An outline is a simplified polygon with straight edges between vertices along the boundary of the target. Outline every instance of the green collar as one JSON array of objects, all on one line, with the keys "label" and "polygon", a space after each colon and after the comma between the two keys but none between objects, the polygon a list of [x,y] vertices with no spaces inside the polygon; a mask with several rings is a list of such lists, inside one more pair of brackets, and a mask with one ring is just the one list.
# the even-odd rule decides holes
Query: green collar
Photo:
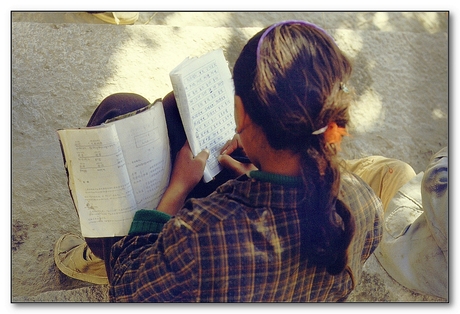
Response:
[{"label": "green collar", "polygon": [[303,183],[303,181],[301,177],[289,176],[281,175],[262,171],[256,170],[249,172],[248,176],[251,178],[255,179],[260,181],[273,183],[278,184],[289,187],[300,187]]}]

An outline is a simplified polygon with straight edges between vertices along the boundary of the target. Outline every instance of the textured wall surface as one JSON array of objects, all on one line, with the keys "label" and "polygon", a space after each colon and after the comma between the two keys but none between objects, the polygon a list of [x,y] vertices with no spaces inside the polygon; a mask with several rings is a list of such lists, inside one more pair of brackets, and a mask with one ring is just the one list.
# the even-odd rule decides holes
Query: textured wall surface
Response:
[{"label": "textured wall surface", "polygon": [[[206,13],[142,12],[137,24],[125,26],[107,24],[86,13],[13,13],[11,31],[12,207],[12,300],[17,301],[107,301],[107,287],[88,284],[63,276],[54,265],[53,250],[56,240],[66,232],[79,233],[79,224],[66,184],[66,179],[56,129],[84,126],[97,105],[104,97],[116,92],[137,92],[152,101],[163,96],[171,90],[168,73],[188,55],[198,55],[217,48],[223,48],[231,68],[246,40],[264,26],[284,19],[303,19],[316,23],[330,32],[354,63],[353,86],[356,92],[356,104],[352,109],[352,136],[343,144],[344,158],[355,158],[367,155],[382,155],[407,161],[418,172],[423,170],[430,156],[448,143],[448,18],[445,13],[363,12],[286,12],[278,13],[232,12]],[[435,301],[439,299],[411,292],[392,280],[373,257],[366,264],[366,273],[348,301]]]}]

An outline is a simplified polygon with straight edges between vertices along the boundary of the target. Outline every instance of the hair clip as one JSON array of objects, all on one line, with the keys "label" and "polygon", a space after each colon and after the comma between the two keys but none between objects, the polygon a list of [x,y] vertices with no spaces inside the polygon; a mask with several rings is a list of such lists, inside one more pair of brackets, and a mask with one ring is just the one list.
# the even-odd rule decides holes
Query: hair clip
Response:
[{"label": "hair clip", "polygon": [[337,122],[330,122],[325,132],[325,139],[328,144],[336,144],[336,143],[340,144],[341,141],[343,136],[347,136],[349,135],[347,131],[346,132],[346,128],[340,127],[335,123]]},{"label": "hair clip", "polygon": [[331,144],[335,144],[338,150],[340,150],[340,145],[343,136],[349,136],[348,131],[347,133],[346,128],[340,127],[334,122],[331,122],[326,126],[311,133],[314,135],[318,135],[324,133],[324,136],[326,143]]},{"label": "hair clip", "polygon": [[327,130],[328,126],[327,124],[326,126],[319,129],[313,132],[312,131],[312,135],[318,135],[323,133]]},{"label": "hair clip", "polygon": [[340,85],[340,89],[345,93],[349,93],[349,90],[345,84],[341,82]]}]

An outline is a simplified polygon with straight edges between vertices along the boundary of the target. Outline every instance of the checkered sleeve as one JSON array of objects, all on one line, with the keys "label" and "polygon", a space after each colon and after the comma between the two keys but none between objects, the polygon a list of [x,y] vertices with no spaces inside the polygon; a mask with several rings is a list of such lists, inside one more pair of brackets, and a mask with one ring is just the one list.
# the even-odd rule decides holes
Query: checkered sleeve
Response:
[{"label": "checkered sleeve", "polygon": [[358,277],[361,272],[362,266],[375,250],[380,242],[382,237],[383,229],[383,208],[381,200],[375,194],[371,187],[366,184],[361,178],[356,175],[345,173],[342,177],[342,182],[341,197],[352,211],[355,221],[355,234],[350,249],[354,258],[351,262],[355,273]]},{"label": "checkered sleeve", "polygon": [[194,245],[192,244],[193,238],[188,236],[187,230],[173,218],[163,228],[162,232],[157,235],[151,233],[144,235],[126,237],[112,247],[112,277],[110,291],[110,301],[115,302],[195,302],[196,287],[195,258],[191,249]]}]

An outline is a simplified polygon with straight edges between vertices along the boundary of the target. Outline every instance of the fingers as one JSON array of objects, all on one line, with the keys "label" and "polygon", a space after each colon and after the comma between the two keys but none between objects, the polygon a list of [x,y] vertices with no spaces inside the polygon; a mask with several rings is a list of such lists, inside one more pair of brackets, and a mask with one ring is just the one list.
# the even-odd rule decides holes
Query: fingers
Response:
[{"label": "fingers", "polygon": [[221,150],[221,154],[226,154],[230,153],[236,149],[236,146],[235,148],[232,140],[229,140],[223,147]]},{"label": "fingers", "polygon": [[242,164],[231,157],[231,156],[224,154],[225,155],[220,155],[218,158],[219,163],[224,167],[228,169],[234,170],[240,168],[240,164]]},{"label": "fingers", "polygon": [[232,140],[227,141],[227,142],[222,149],[221,152],[222,155],[226,154],[230,154],[234,151],[238,149],[242,149],[242,147],[240,139],[238,134],[235,134]]},{"label": "fingers", "polygon": [[188,141],[186,142],[177,154],[175,162],[172,171],[169,184],[158,205],[157,210],[167,213],[174,216],[182,207],[187,196],[193,189],[202,177],[206,162],[209,156],[209,151],[204,150],[194,157],[190,148]]},{"label": "fingers", "polygon": [[194,159],[198,161],[198,162],[202,162],[203,166],[203,169],[206,162],[210,155],[210,151],[207,149],[205,149],[199,153]]},{"label": "fingers", "polygon": [[179,159],[185,160],[189,165],[196,164],[197,166],[201,165],[203,169],[204,169],[207,159],[209,158],[210,152],[208,149],[205,149],[198,154],[198,155],[194,157],[192,152],[188,141],[186,141],[181,149],[178,154],[180,157]]},{"label": "fingers", "polygon": [[225,154],[226,155],[220,155],[218,158],[219,163],[224,167],[232,171],[238,176],[246,173],[252,170],[257,170],[257,169],[253,164],[249,163],[242,163],[236,160],[230,156]]}]

